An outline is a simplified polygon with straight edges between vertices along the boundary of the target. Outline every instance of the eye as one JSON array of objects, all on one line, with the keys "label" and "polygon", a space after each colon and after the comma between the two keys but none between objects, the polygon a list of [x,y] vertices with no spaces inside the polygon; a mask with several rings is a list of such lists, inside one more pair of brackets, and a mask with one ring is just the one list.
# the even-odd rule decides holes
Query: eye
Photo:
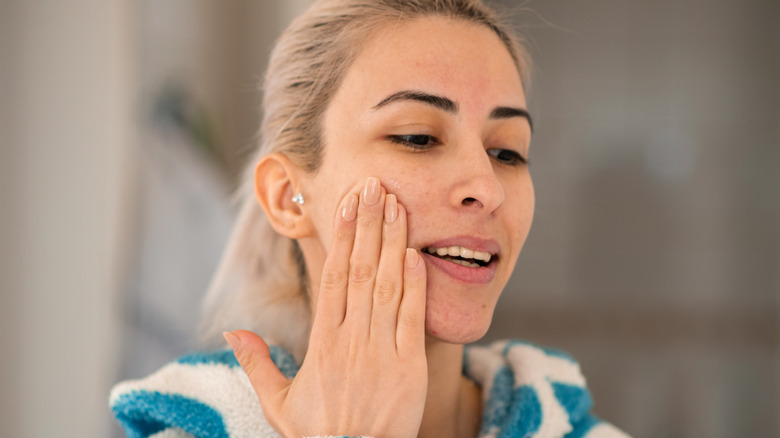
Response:
[{"label": "eye", "polygon": [[505,149],[495,148],[487,150],[488,155],[492,157],[501,163],[513,166],[517,166],[521,164],[527,164],[527,160],[521,154],[516,151],[509,149]]},{"label": "eye", "polygon": [[389,136],[389,139],[394,142],[416,149],[421,150],[428,149],[434,145],[438,144],[438,140],[434,137],[430,135],[416,134],[410,135],[393,135]]}]

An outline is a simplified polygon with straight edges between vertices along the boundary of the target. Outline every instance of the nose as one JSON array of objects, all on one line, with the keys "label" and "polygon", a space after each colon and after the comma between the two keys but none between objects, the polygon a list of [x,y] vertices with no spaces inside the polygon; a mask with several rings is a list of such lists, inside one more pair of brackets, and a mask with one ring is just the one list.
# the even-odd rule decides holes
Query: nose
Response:
[{"label": "nose", "polygon": [[458,208],[491,213],[504,203],[505,195],[504,188],[497,176],[491,159],[480,142],[478,147],[472,146],[456,157],[458,163],[452,167],[454,182],[451,198],[452,205]]}]

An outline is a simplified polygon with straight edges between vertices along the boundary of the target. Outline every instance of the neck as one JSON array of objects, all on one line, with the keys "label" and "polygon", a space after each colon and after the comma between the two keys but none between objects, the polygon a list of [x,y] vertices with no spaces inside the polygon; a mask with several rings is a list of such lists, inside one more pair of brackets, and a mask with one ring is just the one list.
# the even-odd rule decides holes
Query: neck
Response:
[{"label": "neck", "polygon": [[449,344],[428,338],[426,342],[426,351],[428,367],[428,392],[422,421],[418,437],[423,438],[448,437],[477,437],[481,416],[481,399],[479,389],[473,382],[469,381],[462,376],[463,345]]}]

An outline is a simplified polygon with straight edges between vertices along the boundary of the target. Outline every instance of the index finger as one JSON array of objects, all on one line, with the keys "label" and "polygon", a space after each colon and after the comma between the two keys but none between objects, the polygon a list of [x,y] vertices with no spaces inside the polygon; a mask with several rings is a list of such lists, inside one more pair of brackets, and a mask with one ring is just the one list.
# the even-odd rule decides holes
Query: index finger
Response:
[{"label": "index finger", "polygon": [[351,193],[345,197],[341,204],[334,222],[334,231],[331,247],[324,263],[320,284],[316,309],[313,325],[313,329],[321,325],[325,327],[337,327],[343,322],[346,312],[347,291],[349,271],[349,260],[355,240],[357,210],[359,201],[357,195]]}]

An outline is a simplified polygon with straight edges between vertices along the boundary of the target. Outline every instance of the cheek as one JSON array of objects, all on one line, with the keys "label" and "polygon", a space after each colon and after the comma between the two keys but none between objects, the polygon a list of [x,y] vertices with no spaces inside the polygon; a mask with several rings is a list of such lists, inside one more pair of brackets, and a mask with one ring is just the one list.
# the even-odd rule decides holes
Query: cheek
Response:
[{"label": "cheek", "polygon": [[402,170],[386,172],[387,175],[393,175],[384,178],[380,178],[388,193],[394,194],[407,211],[410,237],[418,218],[424,217],[431,209],[433,199],[437,199],[438,188],[436,187],[437,179],[428,173],[410,171],[408,168]]},{"label": "cheek", "polygon": [[307,189],[306,204],[311,220],[324,248],[329,248],[336,216],[343,200],[348,193],[360,193],[354,178],[349,179],[345,178],[346,170],[323,165],[314,178],[306,183]]},{"label": "cheek", "polygon": [[511,207],[512,214],[507,215],[507,226],[511,231],[511,237],[517,248],[515,252],[519,255],[520,250],[524,244],[529,233],[532,224],[535,208],[535,192],[529,176],[528,180],[516,186],[518,189],[507,195],[512,198]]},{"label": "cheek", "polygon": [[416,166],[412,164],[406,164],[408,165],[395,167],[381,166],[377,166],[378,169],[382,169],[381,174],[376,176],[378,176],[389,193],[395,194],[400,199],[408,201],[412,200],[414,196],[421,194],[430,194],[432,186],[436,179],[421,166]]}]

